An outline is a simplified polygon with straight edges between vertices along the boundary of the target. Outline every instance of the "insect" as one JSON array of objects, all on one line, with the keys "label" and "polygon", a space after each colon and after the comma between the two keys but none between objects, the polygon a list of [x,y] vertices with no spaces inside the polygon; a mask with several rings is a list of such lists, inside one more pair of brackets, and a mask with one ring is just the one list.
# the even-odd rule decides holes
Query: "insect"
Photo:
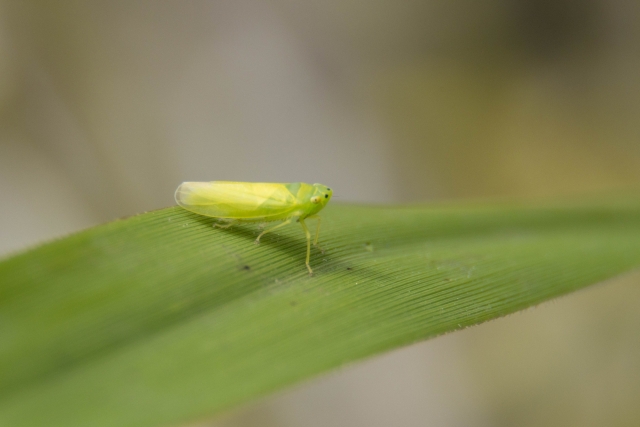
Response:
[{"label": "insect", "polygon": [[194,213],[219,219],[220,222],[213,227],[227,228],[235,224],[247,222],[263,223],[277,221],[284,221],[261,232],[255,241],[258,245],[262,236],[294,221],[300,222],[306,236],[307,242],[306,266],[311,276],[313,272],[309,264],[310,256],[311,235],[305,223],[305,219],[317,219],[317,224],[314,243],[317,247],[320,225],[320,217],[316,214],[325,207],[332,197],[332,189],[322,184],[292,183],[259,183],[220,181],[210,182],[183,182],[176,190],[175,199],[179,206]]}]

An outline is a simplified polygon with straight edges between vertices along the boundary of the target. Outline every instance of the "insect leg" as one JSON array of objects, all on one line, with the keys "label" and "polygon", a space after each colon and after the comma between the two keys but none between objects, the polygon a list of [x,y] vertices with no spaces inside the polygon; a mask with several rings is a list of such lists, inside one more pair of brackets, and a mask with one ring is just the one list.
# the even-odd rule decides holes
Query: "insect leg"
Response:
[{"label": "insect leg", "polygon": [[307,241],[306,266],[311,276],[313,273],[309,263],[310,257],[310,250],[311,236],[309,231],[307,227],[302,218],[300,218],[299,221],[306,235]]},{"label": "insect leg", "polygon": [[314,215],[312,216],[307,217],[307,219],[317,219],[317,226],[315,236],[315,238],[313,243],[324,255],[325,251],[318,244],[319,233],[320,231],[321,220],[320,216]]},{"label": "insect leg", "polygon": [[216,227],[223,229],[229,228],[230,227],[236,223],[237,221],[230,220],[228,221],[221,220],[220,222],[216,223],[213,224],[214,229]]},{"label": "insect leg", "polygon": [[271,228],[265,230],[260,233],[255,241],[256,244],[259,244],[260,238],[265,234],[272,231],[276,230],[276,229],[291,223],[291,219],[288,219],[283,222]]}]

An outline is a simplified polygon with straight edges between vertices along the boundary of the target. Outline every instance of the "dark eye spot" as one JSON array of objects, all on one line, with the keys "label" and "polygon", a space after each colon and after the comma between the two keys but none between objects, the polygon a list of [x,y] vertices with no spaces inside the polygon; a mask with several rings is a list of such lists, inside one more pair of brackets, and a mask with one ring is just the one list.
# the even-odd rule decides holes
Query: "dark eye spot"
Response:
[{"label": "dark eye spot", "polygon": [[331,191],[331,189],[329,188],[327,188],[327,191]]},{"label": "dark eye spot", "polygon": [[325,194],[325,198],[328,198],[328,196],[329,195]]}]

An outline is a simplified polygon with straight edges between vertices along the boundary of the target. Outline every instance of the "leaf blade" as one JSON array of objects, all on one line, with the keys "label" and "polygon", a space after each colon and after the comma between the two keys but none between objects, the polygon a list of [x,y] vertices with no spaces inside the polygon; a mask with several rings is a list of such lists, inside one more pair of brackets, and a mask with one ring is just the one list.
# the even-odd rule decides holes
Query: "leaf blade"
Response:
[{"label": "leaf blade", "polygon": [[267,238],[260,247],[252,244],[255,232],[249,228],[213,230],[211,221],[172,207],[92,229],[0,262],[0,336],[8,337],[0,349],[0,420],[12,425],[164,425],[215,412],[353,360],[494,318],[610,277],[640,265],[640,206],[623,199],[611,202],[533,207],[492,206],[476,207],[382,207],[330,206],[325,211],[321,241],[328,254],[311,253],[316,277],[309,278],[304,267],[304,237],[295,227]]}]

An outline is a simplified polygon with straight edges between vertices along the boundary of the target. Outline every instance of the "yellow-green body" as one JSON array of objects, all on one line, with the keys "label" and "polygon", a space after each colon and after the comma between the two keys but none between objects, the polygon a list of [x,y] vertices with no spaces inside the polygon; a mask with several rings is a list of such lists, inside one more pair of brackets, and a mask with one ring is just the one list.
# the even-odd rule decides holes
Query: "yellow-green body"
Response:
[{"label": "yellow-green body", "polygon": [[309,273],[313,273],[309,265],[310,249],[310,234],[304,221],[309,218],[318,219],[318,224],[314,244],[317,245],[320,222],[320,218],[316,215],[328,202],[332,196],[332,190],[321,184],[291,183],[258,183],[219,181],[210,182],[184,182],[177,189],[175,195],[176,202],[185,209],[198,214],[220,219],[225,225],[216,224],[216,226],[227,227],[239,222],[258,222],[283,221],[283,223],[262,232],[256,240],[256,244],[264,234],[289,223],[294,220],[300,223],[307,237],[307,256],[306,263]]}]

